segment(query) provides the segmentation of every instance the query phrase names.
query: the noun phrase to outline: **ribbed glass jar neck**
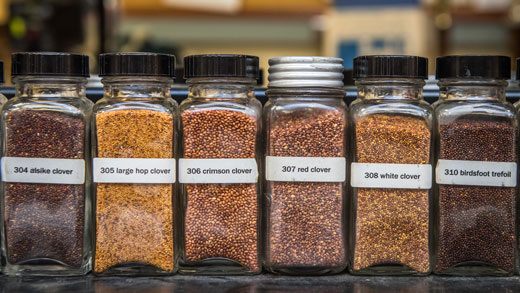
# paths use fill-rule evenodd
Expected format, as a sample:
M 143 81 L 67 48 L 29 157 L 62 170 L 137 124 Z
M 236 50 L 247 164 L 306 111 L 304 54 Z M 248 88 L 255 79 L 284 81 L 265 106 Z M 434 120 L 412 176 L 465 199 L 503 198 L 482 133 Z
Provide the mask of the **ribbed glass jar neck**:
M 58 97 L 77 98 L 86 97 L 86 90 L 87 78 L 83 77 L 44 76 L 19 76 L 12 78 L 15 85 L 15 93 L 17 97 L 28 98 L 34 98 L 43 97 L 47 98 Z
M 425 84 L 425 81 L 421 79 L 393 79 L 371 78 L 361 79 L 356 80 L 356 84 L 358 92 L 358 98 L 363 99 L 377 99 L 400 100 L 421 100 L 423 97 L 423 88 Z
M 190 78 L 187 80 L 188 88 L 188 97 L 191 98 L 220 99 L 247 99 L 254 98 L 254 87 L 256 84 L 256 80 L 249 78 L 211 78 Z
M 440 93 L 440 99 L 453 100 L 496 100 L 505 101 L 505 90 L 508 84 L 508 82 L 504 80 L 477 80 L 443 79 L 438 82 Z
M 284 99 L 291 100 L 289 99 L 300 100 L 324 100 L 326 99 L 339 100 L 341 101 L 345 95 L 345 90 L 340 88 L 311 87 L 295 87 L 291 88 L 277 87 L 270 87 L 266 90 L 266 94 L 269 99 Z
M 166 98 L 171 97 L 171 87 L 173 82 L 172 78 L 166 77 L 132 77 L 118 76 L 116 77 L 106 77 L 101 80 L 104 86 L 104 96 L 108 98 Z

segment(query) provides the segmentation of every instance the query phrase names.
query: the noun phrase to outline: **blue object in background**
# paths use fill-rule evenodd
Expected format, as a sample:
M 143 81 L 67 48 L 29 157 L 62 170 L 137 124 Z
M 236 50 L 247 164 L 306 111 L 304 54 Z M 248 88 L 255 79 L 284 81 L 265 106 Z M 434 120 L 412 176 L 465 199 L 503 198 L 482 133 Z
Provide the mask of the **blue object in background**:
M 341 57 L 344 61 L 344 68 L 353 68 L 353 58 L 359 55 L 359 43 L 356 41 L 342 41 L 339 45 L 338 54 L 339 52 L 339 57 Z

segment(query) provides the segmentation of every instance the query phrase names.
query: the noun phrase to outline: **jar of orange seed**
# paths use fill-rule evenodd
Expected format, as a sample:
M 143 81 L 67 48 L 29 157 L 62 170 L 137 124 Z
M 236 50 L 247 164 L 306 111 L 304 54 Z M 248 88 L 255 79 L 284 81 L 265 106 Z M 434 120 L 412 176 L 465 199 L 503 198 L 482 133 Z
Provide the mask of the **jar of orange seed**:
M 104 97 L 95 104 L 93 111 L 93 160 L 95 243 L 93 272 L 97 275 L 159 275 L 172 274 L 176 269 L 174 254 L 174 220 L 175 160 L 174 141 L 177 104 L 171 97 L 170 90 L 173 82 L 175 59 L 173 55 L 146 53 L 116 53 L 100 55 L 100 74 L 104 88 Z
M 265 220 L 265 266 L 270 272 L 295 275 L 316 275 L 337 273 L 346 269 L 346 185 L 346 106 L 343 100 L 345 93 L 343 86 L 343 60 L 339 58 L 315 57 L 296 57 L 289 56 L 270 59 L 268 94 L 269 100 L 265 107 L 264 114 L 266 137 L 265 158 L 266 186 L 264 202 Z
M 258 75 L 258 57 L 242 55 L 197 55 L 186 57 L 184 67 L 188 85 L 188 98 L 180 104 L 180 137 L 179 182 L 182 188 L 182 218 L 179 222 L 182 230 L 179 240 L 180 261 L 179 272 L 186 274 L 255 274 L 261 271 L 259 252 L 260 251 L 259 230 L 260 217 L 258 176 L 259 144 L 261 124 L 261 105 L 254 95 L 254 89 Z

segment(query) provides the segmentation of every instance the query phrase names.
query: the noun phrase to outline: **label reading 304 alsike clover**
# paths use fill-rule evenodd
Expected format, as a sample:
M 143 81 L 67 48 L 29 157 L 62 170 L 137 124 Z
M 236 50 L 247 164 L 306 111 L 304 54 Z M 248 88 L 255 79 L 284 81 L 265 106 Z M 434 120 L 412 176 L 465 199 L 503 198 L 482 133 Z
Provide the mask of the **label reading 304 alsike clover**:
M 11 157 L 3 157 L 1 161 L 1 171 L 2 181 L 6 182 L 27 183 L 65 184 L 84 184 L 85 180 L 85 161 L 82 159 L 65 159 L 43 158 Z
M 457 185 L 480 186 L 505 187 L 515 187 L 517 183 L 517 164 L 513 162 L 500 162 L 478 161 L 456 160 L 448 160 L 440 159 L 437 164 L 436 171 L 436 184 Z

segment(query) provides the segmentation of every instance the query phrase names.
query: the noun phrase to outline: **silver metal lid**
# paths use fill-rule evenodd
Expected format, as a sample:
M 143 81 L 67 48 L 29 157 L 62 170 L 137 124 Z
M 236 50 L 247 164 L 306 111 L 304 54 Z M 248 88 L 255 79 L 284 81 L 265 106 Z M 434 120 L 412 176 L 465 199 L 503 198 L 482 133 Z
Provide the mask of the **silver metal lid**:
M 327 57 L 299 56 L 283 56 L 273 58 L 269 60 L 269 74 L 268 79 L 269 81 L 268 88 L 279 87 L 322 87 L 339 88 L 343 87 L 343 59 L 339 58 Z

